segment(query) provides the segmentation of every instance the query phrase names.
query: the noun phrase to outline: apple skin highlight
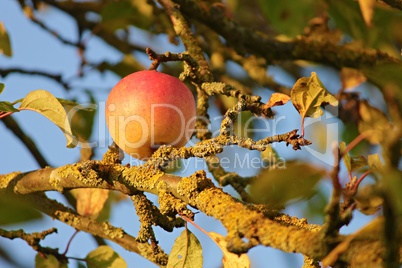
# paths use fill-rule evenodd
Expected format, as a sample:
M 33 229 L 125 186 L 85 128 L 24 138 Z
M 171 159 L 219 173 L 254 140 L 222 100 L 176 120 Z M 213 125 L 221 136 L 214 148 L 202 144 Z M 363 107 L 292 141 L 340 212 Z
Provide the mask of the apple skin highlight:
M 120 80 L 112 89 L 107 99 L 105 112 L 106 122 L 111 136 L 117 145 L 125 152 L 135 158 L 143 160 L 149 158 L 156 149 L 161 145 L 171 145 L 175 147 L 181 147 L 185 145 L 191 137 L 194 130 L 196 115 L 196 110 L 194 97 L 189 89 L 185 84 L 175 77 L 153 70 L 146 70 L 133 73 Z

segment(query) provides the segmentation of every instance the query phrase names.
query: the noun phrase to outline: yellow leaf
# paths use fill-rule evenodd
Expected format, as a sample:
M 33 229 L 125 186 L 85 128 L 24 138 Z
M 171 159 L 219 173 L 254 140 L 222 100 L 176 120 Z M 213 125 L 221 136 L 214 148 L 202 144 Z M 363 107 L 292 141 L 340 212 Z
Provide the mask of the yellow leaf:
M 115 252 L 111 247 L 104 245 L 102 245 L 97 248 L 89 253 L 88 254 L 85 259 L 88 268 L 126 268 L 127 264 L 124 259 Z
M 338 100 L 332 95 L 328 91 L 319 79 L 315 72 L 312 72 L 311 77 L 303 77 L 297 80 L 292 89 L 290 96 L 293 104 L 296 109 L 302 117 L 302 122 L 301 126 L 302 132 L 302 136 L 304 136 L 304 121 L 305 117 L 310 117 L 315 118 L 323 115 L 323 111 L 321 107 L 329 104 L 333 106 L 338 106 Z
M 249 268 L 250 266 L 250 262 L 249 257 L 245 254 L 238 255 L 230 252 L 227 249 L 227 243 L 222 235 L 219 234 L 214 232 L 209 232 L 209 235 L 212 240 L 219 246 L 223 253 L 223 257 L 222 261 L 223 265 L 224 268 Z
M 0 54 L 3 54 L 9 57 L 13 56 L 12 55 L 12 52 L 9 35 L 8 34 L 3 23 L 4 22 L 0 22 Z
M 358 0 L 361 12 L 366 25 L 369 27 L 372 27 L 372 19 L 373 17 L 375 4 L 376 0 Z
M 381 161 L 380 158 L 379 154 L 371 154 L 367 156 L 367 159 L 369 167 L 372 171 L 378 171 L 382 170 L 383 166 Z
M 37 253 L 35 257 L 35 268 L 47 268 L 51 267 L 56 268 L 68 268 L 68 265 L 65 263 L 60 262 L 56 257 L 50 254 L 46 254 L 44 257 L 43 254 Z
M 264 109 L 270 108 L 274 106 L 280 106 L 286 104 L 290 99 L 290 97 L 288 95 L 280 93 L 273 93 L 270 98 L 268 102 L 265 105 Z
M 311 117 L 315 118 L 321 116 L 323 112 L 320 106 L 329 104 L 333 106 L 338 106 L 338 100 L 332 95 L 328 91 L 319 79 L 315 72 L 312 72 L 311 77 L 303 77 L 297 80 L 291 91 L 291 97 L 293 104 L 302 117 Z
M 342 82 L 342 87 L 345 89 L 350 90 L 358 86 L 367 80 L 365 76 L 361 71 L 351 68 L 344 67 L 343 69 L 342 67 L 340 74 L 340 78 Z
M 390 131 L 392 131 L 392 126 L 388 120 L 386 115 L 378 109 L 369 105 L 367 101 L 361 101 L 359 105 L 359 111 L 360 119 L 358 123 L 358 129 L 360 133 L 366 132 L 367 136 L 366 139 L 372 144 L 378 144 L 382 142 L 385 139 L 383 138 L 388 136 Z
M 202 267 L 203 265 L 202 249 L 199 241 L 195 235 L 186 228 L 175 241 L 170 254 L 168 261 L 167 268 L 180 268 L 184 267 L 193 268 Z
M 102 189 L 86 188 L 81 189 L 77 189 L 73 190 L 77 193 L 76 199 L 78 200 L 76 205 L 78 213 L 83 216 L 89 216 L 94 219 L 96 219 L 103 208 L 109 194 L 109 190 Z

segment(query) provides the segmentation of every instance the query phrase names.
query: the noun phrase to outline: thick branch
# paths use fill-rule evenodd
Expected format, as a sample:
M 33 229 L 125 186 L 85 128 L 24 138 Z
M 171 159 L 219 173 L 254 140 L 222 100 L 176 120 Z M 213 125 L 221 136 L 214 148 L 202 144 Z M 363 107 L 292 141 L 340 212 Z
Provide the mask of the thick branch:
M 92 171 L 97 174 L 101 174 L 104 179 L 99 182 L 86 183 L 88 187 L 92 187 L 112 189 L 119 188 L 124 190 L 126 194 L 133 194 L 140 190 L 156 194 L 162 191 L 168 191 L 178 198 L 206 214 L 222 222 L 228 232 L 228 247 L 231 251 L 240 253 L 246 251 L 251 247 L 259 244 L 276 248 L 288 252 L 298 252 L 318 261 L 328 254 L 329 250 L 321 233 L 315 229 L 303 228 L 279 223 L 267 217 L 263 213 L 240 202 L 218 188 L 206 177 L 204 172 L 199 172 L 188 178 L 181 178 L 176 176 L 163 174 L 152 169 L 137 167 L 130 168 L 119 165 L 92 165 Z M 384 250 L 383 245 L 376 240 L 358 240 L 352 242 L 348 250 L 339 256 L 339 260 L 362 266 L 381 263 Z M 54 190 L 60 190 L 60 186 L 48 183 L 51 179 L 49 169 L 45 169 L 32 172 L 25 175 L 17 175 L 13 174 L 0 177 L 1 186 L 9 185 L 7 188 L 17 193 L 25 193 L 39 191 L 39 178 L 35 189 L 25 187 L 31 185 L 30 178 L 39 177 L 47 190 L 52 185 Z M 60 181 L 66 189 L 83 183 L 78 175 L 69 175 L 69 173 L 80 173 L 78 165 L 64 167 L 54 170 L 53 176 L 57 175 Z M 45 205 L 41 204 L 41 210 L 48 211 L 55 217 L 66 220 L 65 215 L 69 215 L 73 212 L 62 209 L 63 213 L 58 213 L 59 205 L 50 203 Z M 85 231 L 86 227 L 90 220 L 85 218 L 83 222 L 79 221 L 79 228 Z M 366 250 L 361 250 L 363 245 Z M 33 199 L 32 203 L 38 202 Z M 102 233 L 103 237 L 108 235 Z
M 400 63 L 400 61 L 380 51 L 356 50 L 328 42 L 324 41 L 320 42 L 304 38 L 300 38 L 289 41 L 281 41 L 277 39 L 244 27 L 240 25 L 226 15 L 225 10 L 218 6 L 212 5 L 203 0 L 202 6 L 199 1 L 191 0 L 173 0 L 180 6 L 180 10 L 190 18 L 194 18 L 205 24 L 225 38 L 240 54 L 252 53 L 265 58 L 270 64 L 276 61 L 293 60 L 304 60 L 316 62 L 329 65 L 337 68 L 348 67 L 360 69 L 362 67 L 371 67 L 383 63 Z

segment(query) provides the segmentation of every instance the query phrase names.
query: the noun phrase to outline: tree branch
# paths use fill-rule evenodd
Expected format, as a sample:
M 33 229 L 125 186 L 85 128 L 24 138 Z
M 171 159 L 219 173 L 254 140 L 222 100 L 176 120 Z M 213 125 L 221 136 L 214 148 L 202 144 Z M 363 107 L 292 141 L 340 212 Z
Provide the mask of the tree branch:
M 50 165 L 39 150 L 34 141 L 26 134 L 24 132 L 20 127 L 17 121 L 16 121 L 11 117 L 13 116 L 9 116 L 5 117 L 1 120 L 8 129 L 13 132 L 13 133 L 25 146 L 30 152 L 40 167 L 43 168 Z
M 402 0 L 384 0 L 382 1 L 386 3 L 390 6 L 394 8 L 396 8 L 402 10 Z
M 298 252 L 318 261 L 328 254 L 329 250 L 321 234 L 317 229 L 303 228 L 290 225 L 286 221 L 280 223 L 266 217 L 263 213 L 240 202 L 218 188 L 205 176 L 205 172 L 201 171 L 187 178 L 182 178 L 177 176 L 165 174 L 143 166 L 130 168 L 119 165 L 92 165 L 90 173 L 101 175 L 102 179 L 88 180 L 84 183 L 80 170 L 79 163 L 55 169 L 44 169 L 25 174 L 12 174 L 0 176 L 0 185 L 19 194 L 25 194 L 45 190 L 65 190 L 77 187 L 77 185 L 107 189 L 120 189 L 123 193 L 131 195 L 140 190 L 156 194 L 167 191 L 171 193 L 177 198 L 221 222 L 228 231 L 227 241 L 229 250 L 236 253 L 243 253 L 251 247 L 259 244 L 276 248 L 286 252 Z M 104 233 L 103 227 L 98 225 L 96 230 L 87 229 L 94 221 L 75 214 L 71 210 L 67 210 L 54 201 L 42 201 L 43 197 L 29 194 L 27 198 L 32 198 L 31 202 L 38 205 L 40 210 L 69 224 L 74 224 L 75 228 L 95 234 L 110 239 L 108 233 Z M 382 263 L 383 259 L 384 248 L 381 242 L 374 240 L 358 240 L 352 242 L 348 250 L 339 256 L 339 260 L 358 265 L 366 265 Z M 35 187 L 32 186 L 31 178 L 37 178 Z M 79 217 L 80 221 L 74 222 L 71 217 Z M 124 242 L 112 237 L 113 241 Z M 56 177 L 59 184 L 54 183 Z M 338 236 L 341 241 L 342 236 Z
M 43 76 L 50 79 L 55 81 L 61 85 L 67 90 L 71 89 L 70 88 L 70 85 L 66 82 L 63 79 L 61 74 L 53 74 L 49 72 L 36 70 L 29 70 L 18 68 L 8 68 L 6 69 L 0 68 L 0 76 L 5 77 L 10 74 L 18 73 L 32 75 L 36 75 Z
M 48 199 L 43 193 L 30 193 L 32 194 L 23 195 L 22 198 L 28 200 L 35 208 L 53 218 L 55 218 L 69 225 L 78 230 L 90 233 L 96 236 L 104 238 L 114 242 L 126 249 L 136 253 L 159 265 L 166 265 L 167 261 L 167 255 L 158 247 L 157 251 L 154 247 L 147 243 L 140 243 L 133 237 L 125 232 L 120 228 L 113 227 L 110 223 L 106 222 L 101 223 L 86 217 L 77 214 L 76 212 L 53 200 Z
M 175 3 L 179 4 L 180 11 L 190 18 L 195 18 L 215 31 L 225 38 L 236 50 L 240 54 L 255 54 L 264 58 L 271 64 L 277 61 L 296 60 L 304 60 L 327 64 L 336 68 L 349 67 L 358 69 L 363 67 L 367 68 L 384 63 L 402 63 L 397 59 L 392 57 L 385 53 L 380 51 L 364 50 L 360 49 L 356 50 L 325 41 L 321 42 L 304 38 L 300 38 L 289 41 L 281 41 L 273 37 L 268 36 L 263 33 L 254 31 L 240 25 L 235 21 L 227 16 L 224 9 L 219 6 L 213 5 L 205 1 L 201 2 L 193 0 L 174 0 Z
M 57 228 L 52 228 L 48 230 L 41 232 L 35 232 L 31 234 L 26 233 L 21 229 L 13 231 L 8 231 L 0 228 L 0 237 L 4 237 L 12 240 L 18 238 L 23 240 L 37 252 L 43 254 L 50 254 L 54 256 L 63 263 L 67 263 L 67 259 L 64 255 L 59 253 L 57 249 L 47 247 L 43 247 L 39 244 L 41 240 L 45 240 L 46 236 L 57 232 Z
M 168 15 L 169 15 L 175 31 L 178 36 L 179 36 L 191 57 L 192 57 L 198 62 L 199 68 L 197 76 L 201 81 L 205 82 L 209 82 L 213 80 L 212 74 L 210 72 L 208 63 L 204 56 L 203 52 L 197 41 L 194 37 L 191 31 L 187 22 L 181 13 L 178 8 L 172 1 L 168 0 L 157 0 L 163 7 Z

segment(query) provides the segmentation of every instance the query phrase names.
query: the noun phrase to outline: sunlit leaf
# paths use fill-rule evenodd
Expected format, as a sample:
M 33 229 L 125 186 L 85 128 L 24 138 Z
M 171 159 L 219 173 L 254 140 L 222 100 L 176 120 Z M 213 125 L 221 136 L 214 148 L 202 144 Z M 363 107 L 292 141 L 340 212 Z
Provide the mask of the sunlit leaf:
M 68 267 L 66 263 L 62 263 L 54 256 L 49 254 L 44 257 L 41 254 L 37 253 L 35 257 L 35 268 L 66 268 Z
M 16 196 L 4 193 L 0 193 L 0 215 L 4 215 L 0 217 L 0 225 L 5 225 L 18 223 L 25 222 L 42 218 L 42 215 L 29 204 L 30 203 L 25 202 Z
M 0 54 L 3 54 L 9 57 L 13 56 L 12 55 L 12 51 L 10 41 L 10 39 L 3 23 L 4 22 L 0 22 Z
M 88 266 L 88 268 L 123 268 L 127 267 L 127 264 L 124 259 L 119 256 L 111 247 L 104 245 L 102 245 L 97 248 L 89 253 L 86 257 L 85 259 Z
M 345 142 L 340 142 L 339 145 L 341 154 L 343 155 L 343 161 L 349 173 L 350 172 L 352 171 L 351 164 L 351 158 L 349 154 L 350 153 L 346 153 L 344 154 L 346 147 L 346 146 Z
M 378 144 L 382 142 L 385 137 L 386 139 L 388 132 L 392 131 L 392 127 L 384 113 L 378 109 L 369 105 L 367 101 L 361 101 L 359 107 L 359 111 L 360 119 L 358 124 L 358 128 L 361 133 L 365 132 L 367 135 L 366 139 L 372 144 Z
M 367 26 L 371 27 L 372 25 L 372 20 L 374 12 L 375 2 L 377 1 L 373 0 L 358 0 L 361 12 L 364 20 Z
M 250 186 L 250 193 L 256 203 L 262 203 L 278 205 L 294 200 L 305 198 L 310 198 L 315 191 L 315 186 L 326 174 L 325 170 L 306 163 L 296 162 L 287 162 L 285 168 L 271 170 L 267 169 L 262 171 L 252 182 Z
M 19 112 L 19 110 L 15 108 L 14 108 L 13 104 L 7 101 L 0 101 L 0 111 L 5 112 Z
M 362 71 L 356 69 L 345 67 L 341 69 L 340 76 L 342 84 L 342 87 L 347 90 L 349 90 L 353 89 L 361 84 L 367 80 L 365 76 Z
M 6 84 L 0 83 L 0 93 L 1 95 L 4 90 L 5 86 L 5 85 Z
M 31 110 L 39 113 L 46 117 L 59 127 L 65 135 L 67 140 L 67 147 L 71 148 L 77 146 L 71 130 L 70 123 L 68 119 L 67 115 L 63 107 L 57 99 L 50 93 L 44 90 L 36 90 L 27 94 L 27 95 L 23 100 L 19 108 L 21 110 Z
M 359 239 L 364 240 L 369 239 L 373 237 L 381 235 L 383 233 L 384 219 L 383 217 L 378 217 L 356 232 L 347 236 L 343 241 L 338 244 L 322 261 L 322 266 L 327 267 L 333 265 L 341 254 L 347 250 L 351 242 L 355 239 Z
M 381 162 L 379 154 L 371 154 L 367 156 L 367 159 L 369 167 L 372 171 L 378 171 L 382 170 L 383 166 L 382 162 Z
M 274 106 L 280 106 L 286 104 L 290 99 L 290 97 L 288 95 L 280 93 L 273 93 L 270 97 L 269 101 L 266 103 L 264 108 L 270 108 Z
M 195 235 L 191 233 L 187 228 L 180 235 L 180 236 L 176 238 L 170 254 L 168 261 L 167 268 L 180 268 L 184 267 L 193 268 L 203 267 L 203 261 L 201 244 Z
M 293 87 L 291 91 L 291 99 L 294 106 L 301 116 L 302 118 L 302 137 L 304 133 L 304 124 L 303 124 L 305 117 L 310 117 L 315 118 L 323 115 L 322 106 L 329 104 L 333 106 L 338 106 L 338 100 L 332 95 L 328 91 L 319 79 L 315 72 L 312 72 L 311 77 L 303 77 L 297 80 Z
M 222 263 L 224 268 L 249 268 L 250 266 L 250 260 L 247 254 L 243 254 L 239 255 L 232 253 L 227 250 L 227 243 L 222 235 L 219 234 L 214 232 L 209 232 L 209 235 L 222 251 L 223 255 Z
M 88 216 L 94 219 L 96 219 L 102 210 L 107 199 L 109 194 L 109 190 L 102 189 L 88 188 L 84 188 L 80 189 L 75 189 L 76 193 L 76 197 L 77 203 L 76 202 L 77 211 L 80 215 L 84 216 Z
M 381 192 L 379 191 L 377 186 L 373 184 L 367 184 L 369 185 L 365 185 L 362 187 L 360 186 L 357 194 L 355 197 L 356 208 L 361 212 L 366 215 L 372 215 L 378 212 L 380 208 L 380 207 L 383 203 L 383 198 Z

